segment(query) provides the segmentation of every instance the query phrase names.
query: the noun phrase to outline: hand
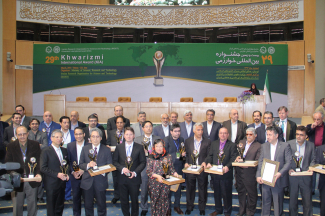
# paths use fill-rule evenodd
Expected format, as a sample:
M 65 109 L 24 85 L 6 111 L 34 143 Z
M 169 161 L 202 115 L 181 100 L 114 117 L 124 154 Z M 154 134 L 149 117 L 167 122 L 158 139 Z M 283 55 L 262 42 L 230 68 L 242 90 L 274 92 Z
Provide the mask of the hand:
M 80 177 L 84 174 L 84 170 L 81 170 L 81 168 L 78 172 L 80 176 Z
M 185 157 L 186 156 L 186 152 L 183 152 L 182 155 L 182 157 Z
M 145 153 L 146 156 L 148 154 L 148 150 L 144 149 Z
M 79 179 L 80 177 L 78 170 L 77 172 L 73 172 L 73 175 L 75 179 Z
M 209 162 L 206 167 L 207 168 L 211 168 L 212 166 Z
M 156 177 L 159 182 L 162 183 L 163 183 L 163 179 L 165 178 L 161 177 L 163 176 L 157 175 L 157 177 Z
M 93 161 L 92 161 L 89 163 L 88 164 L 89 169 L 90 167 L 94 167 L 97 166 L 97 163 Z
M 308 170 L 308 172 L 314 172 L 312 170 Z
M 203 167 L 204 167 L 205 170 L 206 168 L 206 163 L 204 161 L 201 165 Z
M 188 163 L 185 163 L 184 167 L 187 168 L 190 166 Z
M 34 177 L 42 177 L 40 176 L 42 175 L 38 174 Z M 39 180 L 36 182 L 41 182 L 43 180 Z
M 292 172 L 296 172 L 292 169 L 290 169 L 289 172 L 289 174 L 294 173 Z
M 239 161 L 241 158 L 241 156 L 237 156 L 236 160 L 235 161 L 235 162 L 239 162 Z
M 261 177 L 257 177 L 256 180 L 259 184 L 263 184 L 263 181 Z
M 173 176 L 177 178 L 179 178 L 179 176 L 177 172 L 175 172 Z
M 69 181 L 69 175 L 66 175 L 66 181 Z
M 66 179 L 66 175 L 62 173 L 58 173 L 57 177 L 61 179 L 63 181 L 67 180 Z
M 122 171 L 126 176 L 127 173 L 131 173 L 130 172 L 127 168 L 123 168 Z
M 135 172 L 130 172 L 131 174 L 132 175 L 128 178 L 133 179 L 131 178 L 135 177 Z
M 311 126 L 312 130 L 313 129 L 317 126 L 317 123 L 315 121 Z
M 276 173 L 275 177 L 276 177 L 275 181 L 276 183 L 277 179 L 281 177 L 281 173 L 279 171 L 278 173 Z
M 230 169 L 226 166 L 224 166 L 223 169 L 223 173 L 227 173 L 229 170 Z
M 108 145 L 105 145 L 109 148 L 112 148 Z

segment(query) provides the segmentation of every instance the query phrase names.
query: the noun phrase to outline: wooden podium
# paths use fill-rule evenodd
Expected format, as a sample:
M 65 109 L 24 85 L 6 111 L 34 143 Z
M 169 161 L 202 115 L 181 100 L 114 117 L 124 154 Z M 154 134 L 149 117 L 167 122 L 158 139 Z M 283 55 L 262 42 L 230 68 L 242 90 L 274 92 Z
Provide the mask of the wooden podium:
M 44 95 L 44 113 L 45 111 L 49 111 L 52 113 L 53 117 L 53 121 L 58 122 L 59 122 L 60 117 L 66 115 L 65 109 L 66 105 L 66 95 L 57 95 L 48 94 Z

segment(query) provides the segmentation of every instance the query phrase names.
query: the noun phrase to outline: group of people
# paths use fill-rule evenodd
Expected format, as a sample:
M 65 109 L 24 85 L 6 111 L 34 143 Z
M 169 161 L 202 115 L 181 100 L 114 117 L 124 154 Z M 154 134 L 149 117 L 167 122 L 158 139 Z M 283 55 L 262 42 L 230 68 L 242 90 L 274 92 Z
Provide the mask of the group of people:
M 178 214 L 184 213 L 180 207 L 181 189 L 186 186 L 186 215 L 190 215 L 194 208 L 196 190 L 198 186 L 198 207 L 201 215 L 205 215 L 207 199 L 208 175 L 212 175 L 210 183 L 214 191 L 215 209 L 210 215 L 214 216 L 219 214 L 232 215 L 232 190 L 234 177 L 239 203 L 239 215 L 255 215 L 258 196 L 258 183 L 262 197 L 262 215 L 270 215 L 272 202 L 274 207 L 274 216 L 282 215 L 284 194 L 290 195 L 289 209 L 290 215 L 297 215 L 299 190 L 302 196 L 303 215 L 312 215 L 312 196 L 315 190 L 316 174 L 309 176 L 291 176 L 298 166 L 293 160 L 299 158 L 301 171 L 313 172 L 308 168 L 315 164 L 325 164 L 325 139 L 324 114 L 317 110 L 313 115 L 314 123 L 306 126 L 298 126 L 288 119 L 288 109 L 282 105 L 278 110 L 279 120 L 274 122 L 273 112 L 266 111 L 263 115 L 258 109 L 252 113 L 254 123 L 249 125 L 239 120 L 238 111 L 233 108 L 229 114 L 230 119 L 221 123 L 214 121 L 215 110 L 209 108 L 206 112 L 206 122 L 198 123 L 192 121 L 193 114 L 189 109 L 184 112 L 184 122 L 178 122 L 178 113 L 174 112 L 161 114 L 161 124 L 153 127 L 153 123 L 146 119 L 146 113 L 141 111 L 137 116 L 137 123 L 130 125 L 130 120 L 123 116 L 123 107 L 119 105 L 114 108 L 114 117 L 107 119 L 107 132 L 98 122 L 98 117 L 96 113 L 88 115 L 89 126 L 78 120 L 78 111 L 72 111 L 70 117 L 62 116 L 59 123 L 52 121 L 52 114 L 48 111 L 44 112 L 43 121 L 25 116 L 25 108 L 18 104 L 10 126 L 2 121 L 0 125 L 0 134 L 3 139 L 0 148 L 1 162 L 18 162 L 22 167 L 16 171 L 26 178 L 32 173 L 36 178 L 42 176 L 42 182 L 24 182 L 12 192 L 13 208 L 14 215 L 22 215 L 24 199 L 26 194 L 28 215 L 37 215 L 37 201 L 43 202 L 43 191 L 46 190 L 47 215 L 63 215 L 64 201 L 73 199 L 73 215 L 81 215 L 81 201 L 83 196 L 86 215 L 94 215 L 94 199 L 97 204 L 97 215 L 106 215 L 106 190 L 108 186 L 107 173 L 91 176 L 88 170 L 107 165 L 113 164 L 117 169 L 112 172 L 114 191 L 113 205 L 120 200 L 123 215 L 139 215 L 138 195 L 141 187 L 141 216 L 148 214 L 148 195 L 151 202 L 151 215 L 171 215 L 172 203 L 172 195 L 174 195 L 173 209 Z M 279 162 L 279 167 L 274 188 L 264 183 L 262 177 L 263 158 Z M 206 169 L 216 165 L 223 165 L 222 175 L 203 173 L 197 174 L 185 174 L 181 171 L 193 164 L 197 164 Z M 173 194 L 163 181 L 166 175 L 185 178 L 185 182 Z M 321 214 L 325 214 L 325 176 L 320 174 L 319 185 L 321 205 Z M 232 163 L 242 159 L 258 161 L 258 167 L 233 167 Z M 321 105 L 325 105 L 325 99 L 321 99 Z M 29 169 L 34 163 L 35 169 Z M 223 154 L 223 161 L 219 158 Z M 244 150 L 240 155 L 240 149 Z M 131 198 L 131 209 L 129 202 Z

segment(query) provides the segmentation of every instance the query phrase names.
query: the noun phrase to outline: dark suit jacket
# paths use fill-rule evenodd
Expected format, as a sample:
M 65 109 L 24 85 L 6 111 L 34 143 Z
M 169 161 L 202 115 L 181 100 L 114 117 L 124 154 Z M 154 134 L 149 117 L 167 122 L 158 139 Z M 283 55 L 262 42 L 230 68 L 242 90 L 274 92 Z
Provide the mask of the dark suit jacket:
M 206 138 L 210 139 L 211 141 L 212 142 L 218 139 L 219 138 L 218 136 L 219 130 L 222 126 L 221 124 L 215 121 L 213 121 L 213 124 L 211 130 L 210 135 L 208 135 L 207 126 L 207 121 L 206 121 L 202 123 L 203 125 L 203 136 Z
M 165 137 L 164 131 L 162 127 L 162 124 L 158 125 L 157 126 L 153 128 L 153 134 L 160 137 L 162 139 L 166 138 Z M 168 132 L 169 130 L 169 124 L 168 126 Z
M 41 155 L 40 161 L 41 165 L 41 170 L 43 178 L 44 186 L 45 190 L 57 190 L 64 189 L 66 186 L 66 181 L 63 181 L 56 176 L 63 171 L 60 170 L 61 164 L 59 159 L 54 148 L 50 145 L 42 150 Z M 67 164 L 69 164 L 67 148 L 60 147 L 62 153 L 63 159 L 67 161 Z
M 30 170 L 28 166 L 28 162 L 29 164 L 31 156 L 36 158 L 36 162 L 37 164 L 34 170 L 34 175 L 41 174 L 40 171 L 40 158 L 41 150 L 38 142 L 30 140 L 27 140 L 27 143 L 24 145 L 27 145 L 26 155 L 26 159 L 24 163 L 23 159 L 23 155 L 21 151 L 20 145 L 18 140 L 17 140 L 8 145 L 7 150 L 5 161 L 6 162 L 16 162 L 20 163 L 20 169 L 14 171 L 18 173 L 23 177 L 24 172 L 25 172 L 27 177 L 30 173 Z M 42 184 L 39 182 L 29 182 L 30 186 L 33 188 L 40 186 Z M 17 191 L 23 192 L 23 185 L 25 184 L 21 184 L 19 188 L 15 188 L 16 192 Z M 8 171 L 9 173 L 12 171 Z
M 115 121 L 116 117 L 115 116 L 113 117 L 108 119 L 107 122 L 107 132 L 114 129 L 117 129 Z M 126 120 L 124 127 L 130 127 L 130 120 L 127 118 L 125 118 Z
M 85 138 L 84 138 L 86 142 L 90 142 L 90 140 L 89 127 L 85 127 L 87 128 L 84 128 Z M 101 144 L 106 145 L 106 136 L 105 131 L 101 129 L 102 133 L 102 137 Z
M 325 159 L 323 153 L 324 151 L 325 153 L 325 145 L 322 145 L 320 146 L 316 149 L 315 165 L 316 164 L 318 164 L 325 165 Z M 325 174 L 320 174 L 319 183 L 319 184 L 318 188 L 321 189 L 325 186 Z
M 5 128 L 9 127 L 9 124 L 6 122 L 0 121 L 0 162 L 3 163 L 5 158 L 6 150 L 4 142 L 4 132 Z
M 106 145 L 113 146 L 117 146 L 118 144 L 115 136 L 117 135 L 116 133 L 117 129 L 112 129 L 114 130 L 110 130 L 107 135 Z M 124 137 L 122 141 L 122 142 L 124 141 Z
M 247 128 L 251 127 L 255 128 L 255 123 L 251 123 L 253 124 L 249 124 L 247 127 Z M 265 124 L 261 123 L 260 127 L 263 127 L 264 126 L 265 128 Z
M 235 143 L 238 144 L 240 140 L 243 140 L 241 139 L 245 138 L 246 133 L 247 125 L 246 123 L 239 120 L 237 122 L 237 133 Z M 227 128 L 229 135 L 228 140 L 232 141 L 231 140 L 232 133 L 231 128 L 231 120 L 226 120 L 228 121 L 224 121 L 222 125 L 223 125 L 223 127 Z
M 305 127 L 307 127 L 307 134 L 309 138 L 309 141 L 315 143 L 315 128 L 313 129 L 311 128 L 311 124 L 309 124 Z M 324 146 L 325 142 L 325 122 L 324 124 L 323 139 L 323 143 L 322 143 Z
M 192 126 L 190 135 L 189 137 L 186 129 L 186 127 L 185 122 L 183 122 L 179 123 L 181 130 L 181 135 L 179 135 L 185 139 L 185 140 L 190 137 L 193 137 L 194 136 L 193 127 L 195 124 L 196 123 L 192 121 Z
M 288 119 L 287 120 L 287 126 L 285 135 L 286 139 L 286 141 L 292 140 L 296 138 L 296 134 L 295 136 L 297 126 L 296 123 Z M 279 121 L 275 121 L 278 122 L 281 126 L 281 119 L 277 120 Z M 282 127 L 280 126 L 279 126 L 280 128 Z
M 80 187 L 83 189 L 87 190 L 93 185 L 97 190 L 102 191 L 106 190 L 108 187 L 107 174 L 109 173 L 105 173 L 105 176 L 101 175 L 96 175 L 98 176 L 91 177 L 88 171 L 87 170 L 87 165 L 90 161 L 89 155 L 89 151 L 92 147 L 92 143 L 83 147 L 80 157 L 80 168 L 85 171 L 82 178 Z M 113 163 L 112 156 L 110 148 L 106 147 L 106 145 L 100 144 L 100 148 L 97 157 L 97 166 L 101 166 Z
M 26 114 L 24 120 L 21 125 L 24 126 L 29 130 L 30 130 L 30 127 L 29 126 L 31 118 L 26 116 Z
M 48 146 L 47 134 L 45 132 L 39 131 L 36 132 L 36 137 L 35 135 L 30 129 L 29 132 L 28 139 L 33 140 L 39 142 L 40 145 L 41 143 L 41 149 L 42 149 Z
M 198 163 L 198 165 L 201 165 L 204 161 L 205 163 L 206 158 L 208 155 L 210 150 L 211 142 L 209 139 L 202 137 L 202 140 L 199 152 Z M 185 140 L 186 159 L 186 163 L 191 164 L 193 164 L 193 160 L 191 155 L 193 155 L 194 147 L 194 137 L 192 137 Z
M 262 144 L 265 143 L 266 138 L 265 131 L 266 133 L 265 124 L 263 128 L 262 126 L 256 129 L 256 135 L 257 133 L 256 141 Z M 282 129 L 276 126 L 275 127 L 277 128 L 278 132 L 278 141 L 280 142 L 284 142 Z
M 13 125 L 9 125 L 11 126 L 5 128 L 4 133 L 3 142 L 6 148 L 8 145 L 11 141 L 12 137 L 14 137 Z
M 133 163 L 130 169 L 130 171 L 135 172 L 137 176 L 131 179 L 123 174 L 122 173 L 122 169 L 127 167 L 126 166 L 125 164 L 126 158 L 125 142 L 117 146 L 114 155 L 113 163 L 117 170 L 119 181 L 119 183 L 124 184 L 139 185 L 142 183 L 141 176 L 141 172 L 145 169 L 146 165 L 146 159 L 144 151 L 142 145 L 134 142 L 132 151 L 131 156 Z
M 224 147 L 224 153 L 225 157 L 222 163 L 223 166 L 227 166 L 229 169 L 229 171 L 228 172 L 224 174 L 219 176 L 219 178 L 224 180 L 229 179 L 233 179 L 233 171 L 232 162 L 234 162 L 238 154 L 238 152 L 236 148 L 236 144 L 231 142 L 228 139 Z M 211 143 L 211 148 L 207 157 L 205 161 L 208 165 L 209 162 L 211 165 L 218 165 L 218 159 L 219 151 L 220 141 L 219 139 Z
M 78 127 L 84 128 L 88 127 L 87 126 L 85 123 L 78 121 Z M 69 129 L 71 130 L 71 123 Z
M 184 163 L 184 159 L 183 161 L 182 156 L 180 159 L 176 159 L 176 155 L 177 149 L 175 145 L 174 141 L 171 135 L 168 135 L 170 136 L 164 138 L 165 144 L 166 153 L 171 155 L 172 157 L 172 161 L 174 165 L 177 164 L 181 165 Z M 179 146 L 179 150 L 181 147 L 181 143 L 184 142 L 184 138 L 180 137 L 179 138 L 177 142 Z
M 51 145 L 52 143 L 51 138 L 51 134 L 53 131 L 53 130 L 57 129 L 61 129 L 61 128 L 60 124 L 57 123 L 52 121 L 52 124 L 50 126 L 50 132 L 48 136 L 48 145 Z M 46 130 L 46 126 L 44 122 L 43 120 L 40 124 L 39 129 L 41 132 L 44 127 Z
M 304 171 L 308 171 L 309 170 L 309 166 L 311 166 L 315 165 L 315 148 L 313 143 L 309 141 L 306 140 L 305 150 L 303 158 L 302 169 L 300 170 Z M 291 140 L 287 143 L 289 143 L 292 151 L 292 157 L 296 157 L 295 158 L 297 157 L 294 155 L 297 150 L 296 141 L 296 139 L 292 140 Z M 296 165 L 294 161 L 295 160 L 292 160 L 290 169 L 293 169 L 295 172 Z

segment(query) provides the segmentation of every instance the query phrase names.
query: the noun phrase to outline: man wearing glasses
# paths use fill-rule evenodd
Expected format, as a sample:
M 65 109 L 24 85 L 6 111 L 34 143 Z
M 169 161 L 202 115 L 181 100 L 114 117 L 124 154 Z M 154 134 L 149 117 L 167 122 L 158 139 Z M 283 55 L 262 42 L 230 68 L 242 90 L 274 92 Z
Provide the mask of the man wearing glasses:
M 266 111 L 264 114 L 264 122 L 265 126 L 258 127 L 256 130 L 257 137 L 256 139 L 259 143 L 263 144 L 267 142 L 266 131 L 267 128 L 271 126 L 274 126 L 278 132 L 278 141 L 284 142 L 283 135 L 283 133 L 282 129 L 274 125 L 273 120 L 274 122 L 273 113 L 269 111 Z

